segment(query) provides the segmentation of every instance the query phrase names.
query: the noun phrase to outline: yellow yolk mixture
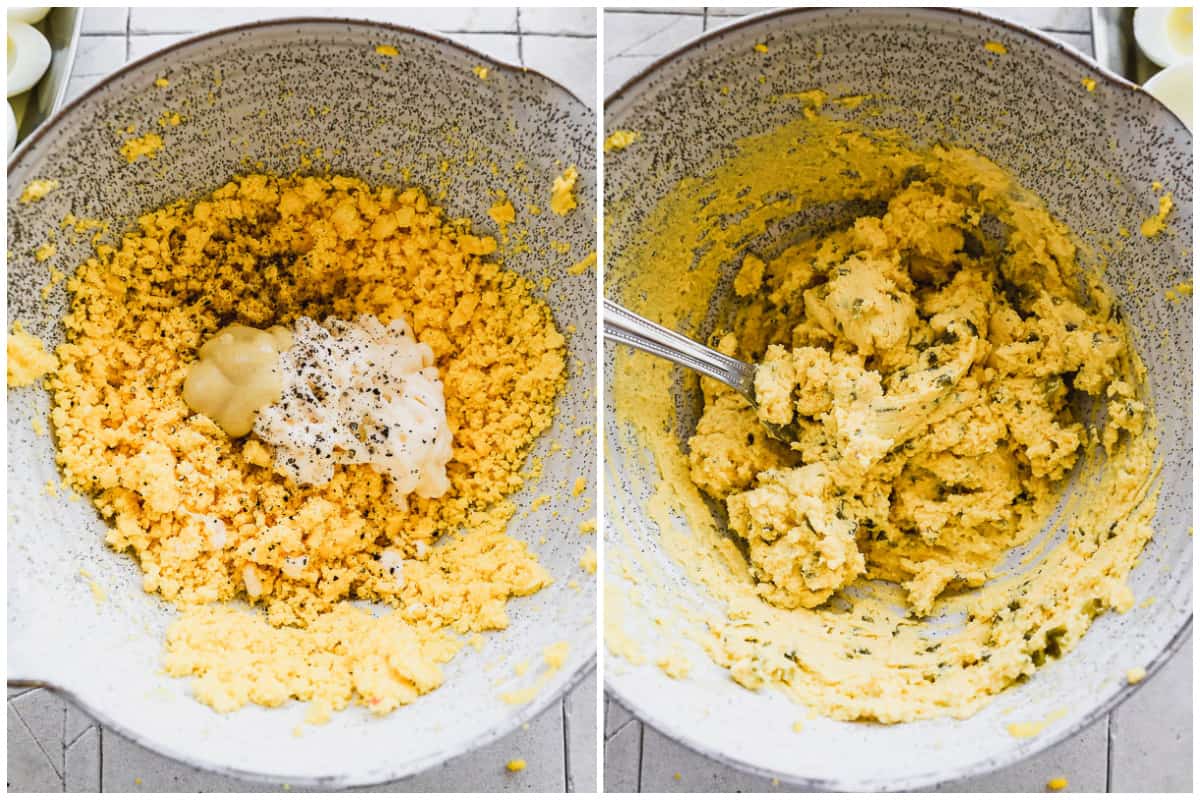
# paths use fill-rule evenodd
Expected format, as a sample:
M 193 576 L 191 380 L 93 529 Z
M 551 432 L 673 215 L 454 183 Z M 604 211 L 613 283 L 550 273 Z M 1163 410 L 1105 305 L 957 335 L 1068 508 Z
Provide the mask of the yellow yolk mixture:
M 64 483 L 91 498 L 110 525 L 107 542 L 137 559 L 145 586 L 184 610 L 168 632 L 165 666 L 171 676 L 195 676 L 196 697 L 223 712 L 251 703 L 277 705 L 293 698 L 312 702 L 313 722 L 353 702 L 383 714 L 442 684 L 441 666 L 462 646 L 461 635 L 507 627 L 506 600 L 534 593 L 552 580 L 525 545 L 504 533 L 516 507 L 505 496 L 522 486 L 521 466 L 534 439 L 552 423 L 554 400 L 565 384 L 565 341 L 530 282 L 489 259 L 497 245 L 491 237 L 473 235 L 465 221 L 451 221 L 416 188 L 373 187 L 353 178 L 246 176 L 234 180 L 199 202 L 180 202 L 144 215 L 116 248 L 102 243 L 67 283 L 72 299 L 57 369 L 47 379 Z M 203 345 L 231 323 L 258 329 L 293 325 L 298 318 L 352 320 L 369 314 L 385 325 L 402 316 L 434 354 L 454 443 L 447 491 L 440 498 L 409 497 L 406 509 L 391 502 L 385 478 L 367 465 L 339 465 L 328 483 L 300 487 L 273 469 L 270 448 L 252 435 L 234 438 L 184 401 L 185 380 Z M 380 601 L 395 609 L 379 619 L 344 602 L 353 599 Z M 251 611 L 214 603 L 237 598 L 251 601 Z
M 661 358 L 618 350 L 613 392 L 625 453 L 649 452 L 662 479 L 647 489 L 646 517 L 657 524 L 663 548 L 726 613 L 680 613 L 678 633 L 699 643 L 747 689 L 774 686 L 828 717 L 892 722 L 970 713 L 1078 642 L 1097 615 L 1134 605 L 1125 579 L 1149 537 L 1157 490 L 1154 427 L 1142 366 L 1111 293 L 1090 269 L 1071 232 L 1001 168 L 968 148 L 915 148 L 900 132 L 864 130 L 814 114 L 739 144 L 737 153 L 702 177 L 685 179 L 647 215 L 635 242 L 612 266 L 630 308 L 693 337 L 723 277 L 732 290 L 718 302 L 712 344 L 723 352 L 758 365 L 755 406 L 724 384 L 683 374 Z M 612 612 L 605 622 L 609 650 L 637 662 L 642 652 Z M 680 439 L 677 403 L 680 385 L 703 402 L 693 433 Z M 648 591 L 642 567 L 636 584 L 606 584 L 606 609 Z M 813 230 L 780 242 L 774 225 L 822 209 Z M 790 426 L 792 442 L 780 442 L 767 434 L 765 422 Z M 1061 500 L 1063 511 L 1042 534 Z

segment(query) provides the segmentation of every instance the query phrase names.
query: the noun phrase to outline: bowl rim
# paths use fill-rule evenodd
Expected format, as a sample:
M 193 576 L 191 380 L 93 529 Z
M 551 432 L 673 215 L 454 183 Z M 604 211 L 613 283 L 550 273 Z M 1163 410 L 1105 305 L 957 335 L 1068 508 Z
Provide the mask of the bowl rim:
M 125 74 L 177 51 L 204 41 L 236 33 L 259 29 L 289 26 L 295 24 L 385 28 L 398 33 L 415 35 L 442 46 L 450 48 L 490 63 L 488 67 L 515 74 L 531 75 L 547 82 L 589 111 L 592 107 L 560 82 L 536 69 L 511 63 L 483 53 L 444 34 L 417 29 L 410 26 L 359 18 L 327 16 L 305 16 L 301 15 L 266 19 L 217 28 L 186 37 L 127 63 L 107 74 L 75 98 L 59 107 L 26 137 L 19 142 L 7 161 L 8 172 L 12 172 L 16 164 L 34 142 L 45 136 L 66 114 Z
M 208 761 L 149 740 L 112 719 L 104 710 L 89 703 L 68 687 L 34 679 L 8 680 L 9 687 L 46 688 L 69 699 L 105 727 L 141 746 L 187 765 L 232 778 L 263 783 L 287 783 L 297 787 L 331 790 L 371 786 L 415 776 L 493 743 L 539 715 L 581 683 L 596 667 L 597 653 L 594 642 L 590 652 L 558 686 L 541 692 L 530 702 L 500 723 L 474 736 L 458 752 L 434 754 L 396 767 L 391 760 L 375 770 L 354 774 L 338 774 L 313 777 L 257 772 Z M 297 25 L 334 28 L 374 28 L 421 38 L 479 60 L 492 69 L 519 75 L 530 75 L 547 83 L 552 91 L 559 91 L 583 113 L 596 115 L 591 107 L 561 83 L 537 70 L 514 64 L 488 55 L 444 35 L 388 22 L 343 17 L 288 16 L 222 27 L 187 37 L 125 64 L 105 76 L 74 99 L 57 110 L 20 143 L 8 159 L 7 170 L 9 177 L 20 166 L 34 144 L 55 130 L 64 119 L 86 101 L 109 87 L 127 74 L 201 43 L 249 31 L 283 28 Z
M 1062 730 L 1026 740 L 1001 754 L 982 759 L 958 771 L 933 770 L 891 781 L 885 785 L 864 784 L 853 779 L 818 780 L 765 768 L 711 748 L 697 741 L 690 731 L 638 708 L 605 671 L 604 690 L 629 714 L 673 740 L 706 757 L 754 776 L 779 780 L 802 790 L 840 792 L 920 790 L 947 781 L 977 777 L 1012 765 L 1050 748 L 1075 735 L 1112 711 L 1139 689 L 1177 653 L 1192 629 L 1194 612 L 1189 612 L 1164 648 L 1145 667 L 1147 677 L 1135 684 L 1125 684 L 1115 693 Z M 618 103 L 634 93 L 660 69 L 681 57 L 698 45 L 762 22 L 784 18 L 802 17 L 815 13 L 848 13 L 854 9 L 845 8 L 802 7 L 777 9 L 751 14 L 694 37 L 646 66 L 605 97 L 604 108 L 606 115 Z M 1009 29 L 1053 48 L 1122 90 L 1144 95 L 1162 108 L 1190 138 L 1191 131 L 1174 112 L 1142 87 L 1098 64 L 1073 48 L 1036 29 L 971 9 L 937 7 L 915 9 L 921 12 L 950 18 L 963 17 Z M 869 7 L 869 12 L 903 13 L 915 10 L 907 7 Z
M 804 16 L 815 13 L 842 13 L 862 11 L 892 13 L 909 13 L 913 11 L 949 17 L 964 17 L 999 26 L 1028 37 L 1050 47 L 1096 73 L 1107 82 L 1123 90 L 1146 96 L 1173 118 L 1191 136 L 1191 131 L 1175 113 L 1141 86 L 1103 66 L 1074 48 L 1035 28 L 969 8 L 945 7 L 868 7 L 804 7 L 775 9 L 746 15 L 710 31 L 697 35 L 644 67 L 605 96 L 604 107 L 606 111 L 662 67 L 678 58 L 697 45 L 731 32 L 765 21 L 779 18 Z

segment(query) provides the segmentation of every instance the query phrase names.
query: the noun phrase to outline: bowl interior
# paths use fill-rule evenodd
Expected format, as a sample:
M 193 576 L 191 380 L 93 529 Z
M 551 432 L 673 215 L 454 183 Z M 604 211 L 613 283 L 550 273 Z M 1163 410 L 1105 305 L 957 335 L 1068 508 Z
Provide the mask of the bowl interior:
M 90 253 L 89 244 L 59 233 L 56 258 L 40 264 L 31 255 L 67 214 L 110 221 L 117 235 L 136 215 L 182 197 L 206 194 L 242 171 L 329 171 L 360 176 L 372 184 L 418 185 L 453 218 L 469 218 L 480 231 L 501 237 L 486 213 L 501 188 L 519 209 L 532 202 L 547 207 L 553 179 L 571 164 L 579 168 L 578 209 L 565 218 L 548 213 L 528 218 L 527 248 L 500 246 L 506 267 L 532 279 L 568 338 L 569 376 L 552 429 L 540 438 L 533 454 L 544 461 L 542 475 L 513 497 L 519 510 L 510 534 L 525 540 L 556 579 L 551 588 L 509 604 L 511 627 L 488 637 L 481 653 L 468 647 L 447 667 L 445 687 L 380 720 L 355 707 L 293 737 L 306 709 L 296 702 L 273 710 L 251 707 L 225 717 L 190 699 L 188 681 L 167 678 L 159 671 L 163 633 L 175 610 L 143 591 L 134 561 L 103 546 L 104 525 L 89 503 L 42 491 L 57 475 L 51 438 L 35 435 L 29 420 L 47 417 L 48 395 L 39 388 L 10 391 L 8 409 L 8 593 L 9 677 L 48 681 L 75 697 L 88 711 L 144 745 L 191 763 L 236 774 L 331 786 L 383 781 L 414 773 L 514 729 L 558 697 L 594 660 L 595 588 L 578 564 L 590 540 L 579 533 L 581 523 L 596 516 L 591 504 L 560 489 L 581 475 L 595 486 L 594 448 L 582 426 L 595 417 L 594 272 L 565 272 L 595 248 L 594 114 L 565 90 L 539 74 L 499 64 L 435 37 L 385 25 L 344 21 L 293 20 L 236 28 L 197 38 L 133 65 L 81 98 L 23 147 L 9 167 L 8 315 L 54 347 L 61 339 L 66 296 L 62 283 L 42 299 L 51 264 L 68 273 Z M 565 639 L 571 643 L 568 661 L 527 705 L 505 705 L 499 693 L 531 684 L 536 676 L 514 677 L 512 665 L 527 659 L 540 664 L 541 647 Z M 166 144 L 155 159 L 126 163 L 118 151 L 130 125 L 137 134 L 159 130 Z M 33 178 L 57 179 L 61 187 L 36 204 L 17 203 L 22 188 Z M 183 125 L 161 128 L 156 122 L 165 110 L 183 114 Z M 103 603 L 92 599 L 91 580 L 108 596 Z M 486 82 L 471 70 L 478 64 L 491 68 Z M 397 55 L 380 55 L 376 45 L 392 45 Z M 571 244 L 566 254 L 551 247 L 551 240 Z M 540 507 L 531 501 L 544 493 L 554 498 Z
M 1103 615 L 1076 648 L 965 721 L 945 718 L 891 726 L 813 719 L 776 691 L 745 691 L 690 641 L 670 642 L 672 603 L 723 615 L 713 598 L 662 551 L 659 528 L 643 511 L 660 474 L 624 423 L 610 413 L 606 426 L 606 575 L 606 635 L 641 643 L 646 663 L 608 658 L 606 687 L 642 719 L 697 750 L 743 768 L 820 789 L 902 790 L 994 769 L 1045 747 L 1082 726 L 1130 691 L 1122 677 L 1130 666 L 1161 664 L 1191 616 L 1191 304 L 1169 299 L 1168 290 L 1191 277 L 1192 142 L 1188 130 L 1156 101 L 1034 33 L 969 13 L 902 9 L 804 9 L 753 18 L 694 43 L 616 92 L 606 106 L 606 132 L 635 129 L 643 138 L 606 161 L 606 294 L 654 318 L 627 289 L 640 270 L 652 269 L 684 286 L 687 263 L 638 264 L 632 257 L 648 214 L 683 178 L 701 176 L 734 152 L 736 141 L 795 122 L 801 106 L 777 101 L 782 94 L 822 89 L 832 97 L 871 95 L 874 102 L 830 112 L 872 129 L 901 129 L 921 145 L 944 142 L 972 147 L 1013 173 L 1096 253 L 1109 254 L 1104 266 L 1149 372 L 1149 388 L 1158 419 L 1162 484 L 1152 539 L 1130 579 L 1135 597 L 1156 599 L 1127 613 Z M 851 206 L 831 206 L 773 229 L 751 248 L 769 257 L 839 217 L 863 213 Z M 1138 224 L 1156 209 L 1155 180 L 1173 191 L 1177 209 L 1171 230 L 1151 240 L 1137 235 Z M 680 438 L 690 435 L 701 407 L 695 384 L 678 373 L 675 400 Z M 713 329 L 736 263 L 729 263 L 707 309 L 697 309 L 689 333 L 700 339 Z M 670 680 L 653 662 L 672 646 L 684 650 L 694 668 L 688 680 Z M 1006 724 L 1051 719 L 1035 739 L 1012 738 Z M 610 349 L 605 360 L 606 397 L 612 397 L 617 352 Z M 1120 225 L 1135 233 L 1109 252 Z M 1003 56 L 984 48 L 991 40 L 1006 45 Z M 791 730 L 796 720 L 805 719 L 800 735 Z

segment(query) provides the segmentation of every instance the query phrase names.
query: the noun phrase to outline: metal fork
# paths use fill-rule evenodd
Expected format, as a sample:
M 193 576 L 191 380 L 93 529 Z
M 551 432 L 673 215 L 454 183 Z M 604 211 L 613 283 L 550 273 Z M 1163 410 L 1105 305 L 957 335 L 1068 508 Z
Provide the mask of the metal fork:
M 603 308 L 603 330 L 606 339 L 618 342 L 666 359 L 728 385 L 742 395 L 757 409 L 758 405 L 755 395 L 755 375 L 758 367 L 723 354 L 642 317 L 605 298 Z M 771 437 L 786 444 L 797 440 L 795 429 L 790 425 L 783 426 L 761 422 Z

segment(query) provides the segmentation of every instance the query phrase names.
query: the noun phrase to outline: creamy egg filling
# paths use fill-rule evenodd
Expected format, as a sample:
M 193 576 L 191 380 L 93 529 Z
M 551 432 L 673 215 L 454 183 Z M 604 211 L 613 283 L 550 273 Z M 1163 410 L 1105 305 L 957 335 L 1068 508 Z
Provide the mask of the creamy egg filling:
M 677 579 L 647 559 L 631 531 L 611 535 L 606 608 L 640 608 L 654 595 L 653 630 L 695 641 L 748 690 L 774 686 L 831 718 L 896 722 L 944 715 L 965 716 L 1073 647 L 1100 613 L 1130 610 L 1135 602 L 1126 580 L 1150 534 L 1157 493 L 1154 424 L 1142 366 L 1114 297 L 1069 229 L 998 165 L 968 148 L 918 147 L 897 130 L 871 130 L 812 112 L 777 130 L 740 141 L 730 157 L 681 182 L 647 213 L 608 270 L 622 300 L 637 312 L 695 337 L 702 319 L 717 319 L 712 343 L 724 352 L 761 365 L 756 408 L 725 385 L 688 375 L 645 353 L 617 351 L 613 389 L 623 481 L 611 503 L 647 495 L 641 510 L 665 551 L 694 580 L 682 603 Z M 670 660 L 672 635 L 640 642 L 619 612 L 605 614 L 609 650 L 634 662 Z M 768 436 L 763 422 L 796 425 L 798 438 L 787 447 Z M 702 413 L 689 429 L 692 399 L 701 399 Z M 620 216 L 626 198 L 615 197 L 609 207 Z

